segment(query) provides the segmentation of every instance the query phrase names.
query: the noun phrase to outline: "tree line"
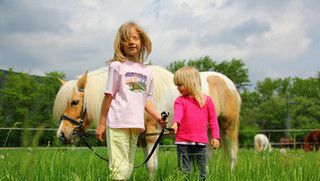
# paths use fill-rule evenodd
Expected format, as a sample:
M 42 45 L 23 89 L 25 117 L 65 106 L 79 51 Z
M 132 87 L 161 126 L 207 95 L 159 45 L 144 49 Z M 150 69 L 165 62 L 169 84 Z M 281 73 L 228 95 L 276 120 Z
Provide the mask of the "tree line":
M 194 66 L 200 71 L 215 71 L 224 74 L 234 82 L 241 95 L 242 103 L 240 117 L 240 129 L 239 140 L 241 146 L 251 146 L 252 144 L 254 135 L 265 130 L 277 130 L 290 129 L 294 130 L 305 129 L 320 129 L 320 71 L 317 72 L 315 77 L 304 78 L 294 77 L 279 78 L 273 79 L 268 77 L 263 80 L 258 81 L 253 89 L 249 77 L 249 72 L 242 60 L 238 59 L 226 60 L 219 63 L 207 56 L 196 59 L 184 60 L 177 60 L 172 62 L 167 68 L 169 71 L 174 72 L 184 66 Z M 0 127 L 43 128 L 57 128 L 59 123 L 52 118 L 52 109 L 55 96 L 61 85 L 58 78 L 65 78 L 65 74 L 61 72 L 51 72 L 42 77 L 29 75 L 25 73 L 17 73 L 10 69 L 6 72 L 0 73 Z M 0 146 L 28 146 L 33 145 L 38 146 L 59 145 L 54 131 L 40 132 L 42 131 L 20 131 L 0 130 Z M 282 132 L 278 133 L 264 133 L 269 136 L 271 141 L 276 142 L 282 137 L 294 137 L 296 141 L 302 141 L 307 132 Z M 172 138 L 167 138 L 162 141 L 163 144 L 172 143 Z M 96 143 L 93 136 L 91 142 Z

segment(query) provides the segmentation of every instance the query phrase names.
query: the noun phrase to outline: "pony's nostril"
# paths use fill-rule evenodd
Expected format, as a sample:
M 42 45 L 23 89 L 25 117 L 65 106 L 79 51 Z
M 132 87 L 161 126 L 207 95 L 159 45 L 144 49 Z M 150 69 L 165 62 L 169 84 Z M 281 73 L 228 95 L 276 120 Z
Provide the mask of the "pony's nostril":
M 61 134 L 61 136 L 60 137 L 64 139 L 66 139 L 65 135 L 62 131 Z
M 58 137 L 61 142 L 65 144 L 66 142 L 67 144 L 67 140 L 64 133 L 62 132 L 61 131 L 61 135 Z

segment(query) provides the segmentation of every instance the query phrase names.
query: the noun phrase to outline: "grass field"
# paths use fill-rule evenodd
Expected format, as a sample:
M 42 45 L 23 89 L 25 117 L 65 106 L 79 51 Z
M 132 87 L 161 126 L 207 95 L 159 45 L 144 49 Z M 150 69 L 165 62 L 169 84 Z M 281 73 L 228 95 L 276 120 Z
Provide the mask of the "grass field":
M 48 149 L 29 148 L 25 149 L 12 150 L 0 149 L 0 181 L 5 180 L 15 181 L 16 180 L 23 180 L 37 181 L 50 180 L 54 181 L 61 180 L 86 180 L 90 181 L 103 180 L 109 180 L 108 175 L 107 163 L 97 157 L 88 149 L 66 149 L 62 150 Z M 256 153 L 250 149 L 240 149 L 238 157 L 238 162 L 235 171 L 231 173 L 229 167 L 229 163 L 224 158 L 222 150 L 220 149 L 208 155 L 210 157 L 208 165 L 207 180 L 229 181 L 231 180 L 235 181 L 240 180 L 248 181 L 252 180 L 265 181 L 283 180 L 288 181 L 320 181 L 320 152 L 305 153 L 301 150 L 287 150 L 286 153 L 280 153 L 279 149 L 275 149 L 270 153 Z M 154 180 L 173 181 L 185 180 L 185 176 L 178 171 L 177 166 L 177 158 L 175 149 L 160 149 L 159 156 L 159 168 L 156 175 L 154 176 Z M 144 166 L 134 170 L 131 180 L 137 181 L 150 180 Z M 137 164 L 143 162 L 142 150 L 138 148 L 136 159 Z M 193 172 L 190 177 L 190 180 L 198 180 L 198 172 Z M 102 154 L 107 154 L 106 148 L 100 148 L 96 151 Z

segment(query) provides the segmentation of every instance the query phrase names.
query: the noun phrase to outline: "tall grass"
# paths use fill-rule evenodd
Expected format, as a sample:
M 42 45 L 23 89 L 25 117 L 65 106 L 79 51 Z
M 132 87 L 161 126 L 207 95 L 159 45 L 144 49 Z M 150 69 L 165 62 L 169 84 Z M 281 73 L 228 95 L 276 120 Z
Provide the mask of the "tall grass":
M 72 149 L 62 150 L 46 149 L 28 148 L 30 149 L 8 150 L 0 150 L 0 181 L 5 180 L 30 180 L 34 181 L 51 180 L 110 180 L 106 162 L 98 158 L 88 149 Z M 320 180 L 320 175 L 319 171 L 320 165 L 320 152 L 305 153 L 301 150 L 287 150 L 286 153 L 281 153 L 276 148 L 270 153 L 257 153 L 253 150 L 240 148 L 237 165 L 234 172 L 230 172 L 230 166 L 228 162 L 224 157 L 222 150 L 214 151 L 208 155 L 208 165 L 207 180 L 236 180 L 265 180 L 306 181 L 304 180 L 316 181 Z M 185 180 L 186 176 L 180 173 L 177 167 L 177 158 L 175 150 L 167 150 L 161 149 L 159 153 L 159 168 L 157 172 L 154 176 L 154 180 L 177 181 Z M 131 180 L 136 181 L 151 180 L 144 166 L 133 171 Z M 139 148 L 136 157 L 136 164 L 143 162 L 143 156 L 142 152 Z M 198 180 L 199 176 L 199 172 L 194 172 L 190 175 L 189 180 L 194 181 Z M 99 148 L 97 152 L 107 155 L 106 148 Z

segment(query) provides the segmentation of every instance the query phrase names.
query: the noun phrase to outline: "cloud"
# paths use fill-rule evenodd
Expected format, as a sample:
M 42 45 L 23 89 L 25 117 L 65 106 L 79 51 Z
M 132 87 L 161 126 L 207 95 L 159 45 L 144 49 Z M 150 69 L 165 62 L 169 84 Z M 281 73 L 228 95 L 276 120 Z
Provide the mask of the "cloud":
M 319 12 L 320 2 L 316 0 L 304 1 L 293 0 L 275 1 L 258 1 L 248 0 L 244 1 L 222 0 L 197 1 L 193 0 L 163 1 L 129 1 L 125 0 L 109 1 L 101 1 L 97 0 L 89 1 L 30 1 L 26 0 L 20 1 L 0 1 L 0 68 L 12 67 L 16 70 L 29 71 L 38 74 L 53 71 L 64 71 L 70 79 L 88 70 L 93 70 L 106 65 L 105 61 L 113 56 L 113 41 L 119 26 L 126 21 L 133 20 L 142 26 L 149 34 L 153 42 L 153 51 L 150 58 L 154 64 L 167 66 L 174 60 L 193 59 L 208 55 L 216 61 L 229 60 L 233 58 L 242 59 L 249 70 L 251 81 L 260 80 L 268 76 L 272 77 L 295 76 L 313 76 L 320 67 L 319 55 L 320 37 L 318 31 L 320 27 Z M 311 64 L 312 66 L 305 65 L 302 60 Z M 300 70 L 305 67 L 308 71 Z

